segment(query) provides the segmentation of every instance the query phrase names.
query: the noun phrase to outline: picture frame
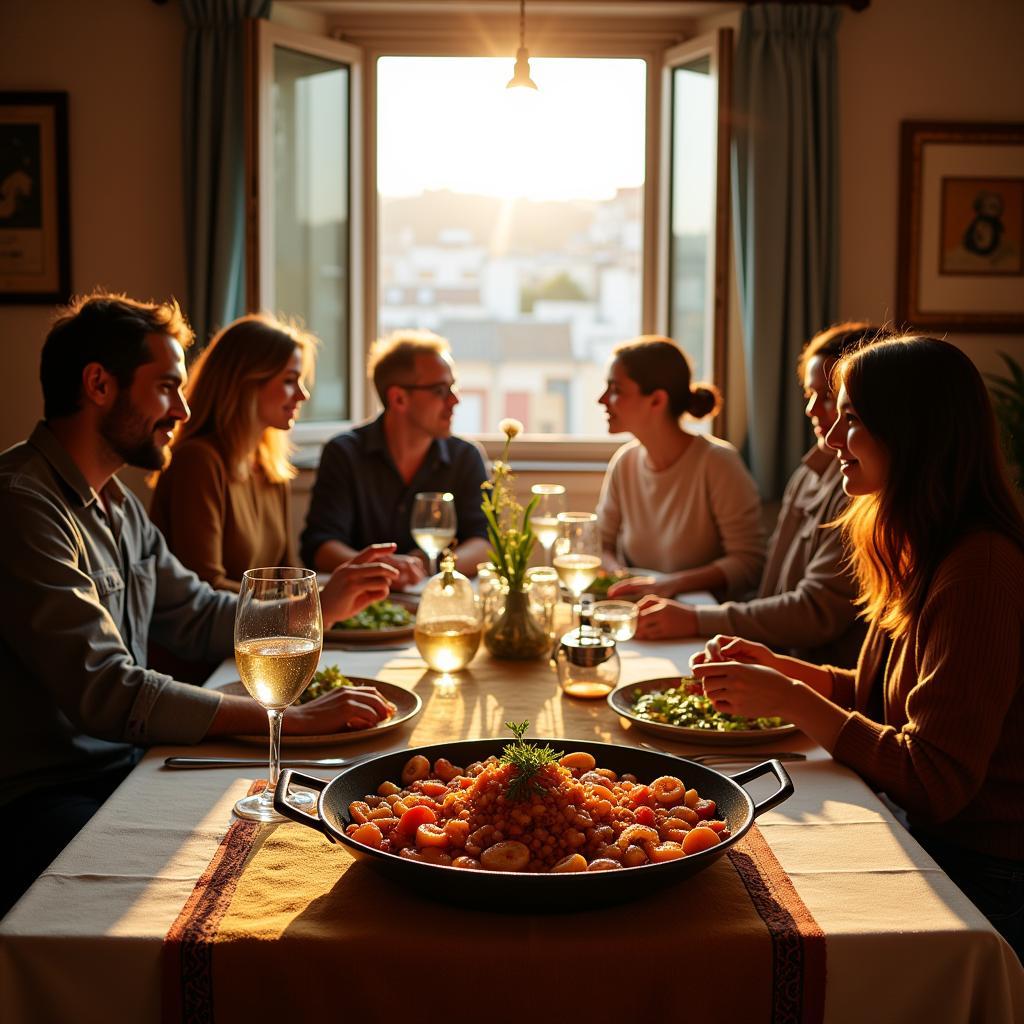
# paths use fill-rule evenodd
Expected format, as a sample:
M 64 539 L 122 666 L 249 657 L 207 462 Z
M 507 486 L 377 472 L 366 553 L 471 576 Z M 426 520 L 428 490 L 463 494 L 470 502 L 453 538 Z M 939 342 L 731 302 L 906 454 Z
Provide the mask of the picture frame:
M 905 121 L 901 126 L 897 300 L 896 319 L 904 326 L 935 331 L 966 332 L 1024 332 L 1024 124 Z
M 0 91 L 0 304 L 58 304 L 70 298 L 70 236 L 68 168 L 68 94 L 64 92 L 20 92 Z

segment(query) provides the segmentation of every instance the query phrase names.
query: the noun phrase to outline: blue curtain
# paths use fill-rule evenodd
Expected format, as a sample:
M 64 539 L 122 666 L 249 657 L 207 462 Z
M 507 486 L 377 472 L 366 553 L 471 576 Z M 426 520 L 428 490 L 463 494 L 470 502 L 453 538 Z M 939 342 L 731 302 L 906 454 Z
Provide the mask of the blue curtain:
M 841 12 L 831 7 L 772 3 L 750 7 L 743 12 L 737 49 L 734 90 L 733 184 L 737 257 L 747 370 L 748 432 L 746 456 L 765 500 L 778 498 L 809 442 L 794 366 L 802 346 L 813 334 L 834 321 L 837 303 L 837 137 L 836 34 Z
M 244 91 L 245 45 L 244 18 L 267 18 L 272 0 L 182 0 L 182 11 L 187 27 L 184 62 L 183 135 L 185 224 L 188 267 L 188 314 L 199 343 L 205 342 L 209 333 L 245 312 L 245 156 Z

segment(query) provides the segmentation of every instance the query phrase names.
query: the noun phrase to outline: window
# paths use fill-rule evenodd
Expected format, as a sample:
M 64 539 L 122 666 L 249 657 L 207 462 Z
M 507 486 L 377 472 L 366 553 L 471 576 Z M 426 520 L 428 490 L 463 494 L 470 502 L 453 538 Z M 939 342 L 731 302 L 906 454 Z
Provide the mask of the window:
M 673 333 L 690 352 L 701 376 L 720 378 L 725 305 L 722 287 L 727 218 L 717 56 L 729 32 L 666 50 L 630 27 L 588 35 L 573 16 L 549 36 L 554 56 L 530 60 L 541 93 L 523 98 L 505 90 L 511 59 L 475 56 L 467 39 L 424 21 L 401 36 L 366 15 L 367 27 L 347 19 L 345 35 L 361 46 L 306 36 L 263 22 L 256 124 L 261 125 L 260 180 L 275 184 L 259 191 L 257 305 L 302 316 L 323 341 L 313 401 L 299 426 L 300 439 L 325 437 L 372 406 L 362 364 L 372 338 L 402 326 L 433 329 L 452 341 L 462 398 L 454 429 L 467 435 L 493 432 L 499 417 L 514 408 L 532 435 L 566 438 L 608 439 L 598 398 L 612 346 L 642 332 Z M 329 185 L 329 214 L 318 199 Z

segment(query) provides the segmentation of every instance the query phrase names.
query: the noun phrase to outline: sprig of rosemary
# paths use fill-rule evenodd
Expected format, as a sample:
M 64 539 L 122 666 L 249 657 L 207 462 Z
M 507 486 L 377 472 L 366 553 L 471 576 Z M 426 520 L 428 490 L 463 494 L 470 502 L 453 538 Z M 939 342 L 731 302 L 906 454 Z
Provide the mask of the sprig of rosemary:
M 564 754 L 560 751 L 556 752 L 549 746 L 540 747 L 535 744 L 524 742 L 523 737 L 530 723 L 525 721 L 519 723 L 506 721 L 505 726 L 514 734 L 515 741 L 505 746 L 499 762 L 515 767 L 517 773 L 510 779 L 507 796 L 510 801 L 524 800 L 533 792 L 544 793 L 545 789 L 535 778 L 536 773 L 543 767 L 557 762 Z

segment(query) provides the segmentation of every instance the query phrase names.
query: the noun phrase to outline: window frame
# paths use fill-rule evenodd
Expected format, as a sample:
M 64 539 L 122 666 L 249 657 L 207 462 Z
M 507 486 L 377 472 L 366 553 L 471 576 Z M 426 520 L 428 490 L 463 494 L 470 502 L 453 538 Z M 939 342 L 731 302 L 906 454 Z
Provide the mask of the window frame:
M 324 21 L 329 40 L 276 25 L 284 38 L 343 42 L 361 53 L 358 81 L 353 67 L 351 126 L 352 295 L 350 360 L 352 421 L 298 422 L 292 435 L 309 462 L 312 452 L 336 434 L 379 410 L 379 402 L 365 374 L 365 357 L 378 332 L 378 236 L 376 66 L 382 56 L 508 56 L 510 61 L 518 45 L 518 13 L 450 10 L 403 14 L 398 27 L 393 12 L 353 11 Z M 646 65 L 645 178 L 643 192 L 641 279 L 641 333 L 665 333 L 669 316 L 667 285 L 668 241 L 662 227 L 668 214 L 668 156 L 672 139 L 665 137 L 668 71 L 667 59 L 681 44 L 691 46 L 711 40 L 728 49 L 719 66 L 723 75 L 728 72 L 732 33 L 728 29 L 698 37 L 693 20 L 662 15 L 646 17 L 591 12 L 529 11 L 526 42 L 532 57 L 642 58 Z M 728 299 L 728 130 L 719 92 L 719 189 L 716 217 L 715 315 L 714 372 L 716 381 L 723 379 Z M 591 438 L 568 435 L 530 434 L 517 441 L 517 463 L 554 464 L 577 467 L 603 465 L 628 437 Z M 503 436 L 487 433 L 473 435 L 492 459 L 500 452 Z M 720 191 L 724 157 L 726 191 Z M 357 273 L 361 280 L 361 293 L 355 290 Z

